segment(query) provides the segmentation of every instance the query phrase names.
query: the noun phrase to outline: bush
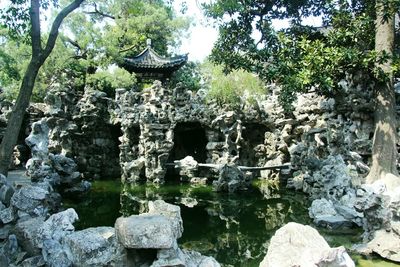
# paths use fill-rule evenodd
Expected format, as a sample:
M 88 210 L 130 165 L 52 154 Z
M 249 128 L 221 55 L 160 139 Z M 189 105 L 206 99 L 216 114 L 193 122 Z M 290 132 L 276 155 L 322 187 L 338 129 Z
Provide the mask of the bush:
M 234 70 L 226 75 L 223 71 L 223 67 L 219 65 L 213 65 L 210 63 L 205 63 L 203 66 L 203 72 L 206 80 L 205 82 L 208 87 L 208 91 L 206 99 L 209 102 L 214 100 L 220 105 L 226 104 L 237 107 L 244 101 L 249 101 L 251 105 L 257 97 L 266 94 L 266 89 L 262 81 L 255 75 L 243 70 Z

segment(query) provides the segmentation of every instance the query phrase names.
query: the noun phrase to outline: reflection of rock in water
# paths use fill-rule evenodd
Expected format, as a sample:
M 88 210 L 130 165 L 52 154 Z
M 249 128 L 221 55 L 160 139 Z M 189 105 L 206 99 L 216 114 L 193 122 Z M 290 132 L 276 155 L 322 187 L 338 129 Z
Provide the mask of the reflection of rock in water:
M 191 248 L 217 258 L 220 262 L 236 266 L 240 262 L 246 266 L 255 265 L 261 261 L 267 246 L 267 241 L 274 234 L 275 230 L 289 221 L 295 221 L 305 223 L 309 222 L 305 197 L 294 192 L 282 192 L 275 184 L 271 185 L 262 184 L 261 190 L 253 188 L 248 192 L 240 194 L 226 194 L 213 192 L 211 186 L 194 186 L 183 184 L 156 186 L 152 184 L 125 186 L 121 197 L 122 211 L 123 215 L 135 214 L 147 209 L 147 200 L 162 199 L 172 204 L 180 205 L 185 230 L 182 237 L 179 241 L 186 248 Z
M 185 249 L 198 251 L 198 252 L 202 253 L 206 253 L 212 251 L 210 250 L 215 250 L 215 246 L 206 239 L 201 239 L 203 240 L 199 240 L 191 241 L 183 243 L 182 247 Z

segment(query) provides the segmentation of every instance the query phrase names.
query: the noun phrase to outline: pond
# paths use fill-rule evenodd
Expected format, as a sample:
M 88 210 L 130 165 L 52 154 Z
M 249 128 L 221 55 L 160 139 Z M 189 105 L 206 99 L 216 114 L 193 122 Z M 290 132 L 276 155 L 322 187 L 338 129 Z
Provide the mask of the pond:
M 161 186 L 150 184 L 122 186 L 118 181 L 95 181 L 89 195 L 79 200 L 64 200 L 64 206 L 75 208 L 81 220 L 75 224 L 77 229 L 99 226 L 114 226 L 115 219 L 122 215 L 127 216 L 145 211 L 145 201 L 160 199 L 180 206 L 184 225 L 184 234 L 178 241 L 181 247 L 198 251 L 205 255 L 212 256 L 225 266 L 258 266 L 265 255 L 270 239 L 278 228 L 289 222 L 296 222 L 304 224 L 311 224 L 308 213 L 309 202 L 304 194 L 288 190 L 282 190 L 276 185 L 257 181 L 249 191 L 235 194 L 215 193 L 210 186 L 192 186 L 188 184 L 165 184 Z M 360 241 L 361 232 L 357 229 L 337 232 L 318 229 L 331 246 L 344 245 L 348 247 Z M 376 259 L 365 259 L 355 256 L 351 257 L 356 260 L 358 266 L 366 267 L 373 266 L 391 267 L 397 265 Z

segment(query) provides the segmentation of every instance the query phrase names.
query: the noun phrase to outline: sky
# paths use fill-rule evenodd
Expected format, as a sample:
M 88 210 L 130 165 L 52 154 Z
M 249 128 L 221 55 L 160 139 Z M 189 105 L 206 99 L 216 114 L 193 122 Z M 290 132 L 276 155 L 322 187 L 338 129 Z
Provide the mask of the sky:
M 178 52 L 183 53 L 188 53 L 189 61 L 203 61 L 211 52 L 214 43 L 217 39 L 218 34 L 218 30 L 213 27 L 211 21 L 205 18 L 201 9 L 200 3 L 205 2 L 200 0 L 197 1 L 193 0 L 188 0 L 186 1 L 188 9 L 184 16 L 188 16 L 192 17 L 194 24 L 191 28 L 189 34 L 187 38 L 183 38 L 182 45 Z M 174 7 L 178 15 L 180 13 L 180 9 L 181 3 L 185 0 L 176 0 L 174 3 Z
M 213 45 L 217 39 L 218 35 L 218 30 L 214 28 L 210 19 L 206 19 L 201 8 L 201 3 L 213 1 L 211 0 L 175 0 L 174 7 L 177 14 L 180 14 L 180 9 L 182 2 L 186 2 L 188 8 L 185 15 L 193 18 L 195 25 L 191 27 L 190 32 L 187 38 L 183 38 L 182 45 L 177 52 L 183 54 L 188 53 L 189 61 L 203 61 L 211 52 Z M 302 25 L 311 25 L 316 26 L 322 24 L 322 19 L 318 17 L 310 17 L 303 20 Z M 273 20 L 272 23 L 274 28 L 278 30 L 289 26 L 289 20 Z M 257 40 L 257 34 L 255 31 L 254 36 Z
M 181 14 L 180 11 L 182 2 L 186 2 L 187 7 L 187 11 L 183 16 L 189 16 L 192 18 L 194 25 L 190 28 L 188 36 L 183 37 L 181 48 L 177 49 L 177 53 L 182 54 L 188 53 L 189 61 L 203 61 L 211 52 L 213 45 L 217 39 L 218 35 L 218 30 L 213 27 L 211 20 L 205 17 L 201 8 L 201 3 L 213 1 L 211 0 L 174 0 L 174 7 L 177 14 Z M 275 29 L 280 29 L 288 26 L 288 21 L 276 20 L 273 23 Z M 321 18 L 309 18 L 302 23 L 309 25 L 316 25 L 321 24 Z M 0 7 L 5 7 L 10 0 L 0 0 Z M 42 24 L 46 24 L 49 22 L 45 22 Z

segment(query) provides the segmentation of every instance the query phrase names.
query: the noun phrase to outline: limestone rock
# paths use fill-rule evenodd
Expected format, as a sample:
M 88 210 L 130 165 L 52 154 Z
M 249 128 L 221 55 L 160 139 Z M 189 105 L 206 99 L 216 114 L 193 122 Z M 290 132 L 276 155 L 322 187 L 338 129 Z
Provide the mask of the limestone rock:
M 31 257 L 24 260 L 21 264 L 22 267 L 40 267 L 45 266 L 45 262 L 42 256 L 33 256 L 35 257 Z
M 133 215 L 127 218 L 121 217 L 116 220 L 115 227 L 119 242 L 126 248 L 131 248 L 142 249 L 146 248 L 165 249 L 171 248 L 174 242 L 177 238 L 175 230 L 169 218 L 161 215 L 142 214 L 140 215 Z
M 7 184 L 3 184 L 0 189 L 0 201 L 6 205 L 7 207 L 10 204 L 11 198 L 14 193 L 14 188 L 11 186 Z
M 90 228 L 75 232 L 63 238 L 63 244 L 69 248 L 71 261 L 74 266 L 83 266 L 87 267 L 92 266 L 102 266 L 107 265 L 117 260 L 122 260 L 123 247 L 117 242 L 114 228 L 110 227 L 97 227 L 95 228 Z
M 75 230 L 73 223 L 78 220 L 78 216 L 74 209 L 70 208 L 66 210 L 52 215 L 43 223 L 43 224 L 38 231 L 38 236 L 43 240 L 51 240 L 60 241 L 65 235 L 69 234 Z
M 400 234 L 394 230 L 390 231 L 383 230 L 379 230 L 374 233 L 374 237 L 367 245 L 367 249 L 378 254 L 382 257 L 395 262 L 400 262 Z
M 24 250 L 28 252 L 29 255 L 33 256 L 39 254 L 40 252 L 39 248 L 42 247 L 41 240 L 38 236 L 38 231 L 43 225 L 45 218 L 43 217 L 35 217 L 37 218 L 32 218 L 28 220 L 18 222 L 15 227 L 15 234 L 17 238 L 19 243 Z
M 51 239 L 46 239 L 43 243 L 42 253 L 44 261 L 46 262 L 46 266 L 53 267 L 71 267 L 72 263 L 68 256 L 67 252 L 60 243 L 56 241 Z
M 352 222 L 344 217 L 336 211 L 333 202 L 324 198 L 322 199 L 318 199 L 313 201 L 311 206 L 309 209 L 309 213 L 310 217 L 314 219 L 314 223 L 319 226 L 328 227 L 334 229 L 344 227 L 352 227 Z
M 32 124 L 32 130 L 29 136 L 25 140 L 27 144 L 30 148 L 31 149 L 32 157 L 39 158 L 43 160 L 47 159 L 48 155 L 48 138 L 49 128 L 46 122 L 46 118 Z
M 47 215 L 47 204 L 46 200 L 49 195 L 49 192 L 42 188 L 38 186 L 26 185 L 28 186 L 24 186 L 15 192 L 11 199 L 11 206 L 12 206 L 24 212 L 34 215 L 44 216 Z
M 260 267 L 288 267 L 297 266 L 306 267 L 331 266 L 354 267 L 354 263 L 348 255 L 343 247 L 335 248 L 330 248 L 328 244 L 320 234 L 314 228 L 291 222 L 287 224 L 279 229 L 271 239 L 267 254 L 260 264 Z
M 183 250 L 179 249 L 175 241 L 173 248 L 168 249 L 164 249 L 158 250 L 157 255 L 157 260 L 152 263 L 151 267 L 164 267 L 175 266 L 196 267 L 220 267 L 220 265 L 213 257 L 203 256 L 199 252 L 187 250 Z
M 234 192 L 242 190 L 246 190 L 250 184 L 250 179 L 248 179 L 245 175 L 237 166 L 232 164 L 231 165 L 225 164 L 227 165 L 222 166 L 219 173 L 219 177 L 217 181 L 214 181 L 213 185 L 217 191 L 230 192 Z
M 174 236 L 176 236 L 176 238 L 180 238 L 182 236 L 183 230 L 183 223 L 181 215 L 181 211 L 179 206 L 170 204 L 162 200 L 157 200 L 155 201 L 150 201 L 148 204 L 149 209 L 148 214 L 156 214 L 163 215 L 170 219 L 172 226 L 173 224 L 174 232 Z
M 184 259 L 187 267 L 220 267 L 221 265 L 212 257 L 210 257 L 204 256 L 199 253 L 194 251 L 182 250 Z
M 7 224 L 13 222 L 16 218 L 14 209 L 11 207 L 7 208 L 6 208 L 0 211 L 0 220 L 3 224 Z

